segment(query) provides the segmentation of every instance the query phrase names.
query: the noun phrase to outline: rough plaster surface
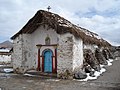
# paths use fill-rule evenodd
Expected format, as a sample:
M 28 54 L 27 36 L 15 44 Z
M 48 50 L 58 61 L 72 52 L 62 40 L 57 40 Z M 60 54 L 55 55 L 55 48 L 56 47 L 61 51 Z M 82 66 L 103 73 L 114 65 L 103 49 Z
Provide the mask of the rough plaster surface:
M 13 67 L 15 71 L 19 73 L 23 73 L 27 71 L 27 70 L 36 69 L 38 64 L 38 48 L 40 48 L 40 57 L 45 49 L 51 49 L 53 52 L 53 56 L 55 53 L 54 51 L 55 47 L 45 46 L 39 47 L 35 46 L 39 44 L 45 45 L 45 38 L 48 37 L 50 38 L 50 43 L 53 44 L 57 44 L 57 74 L 63 73 L 67 70 L 72 73 L 76 68 L 81 68 L 81 67 L 83 63 L 83 50 L 82 52 L 83 47 L 82 45 L 83 43 L 81 39 L 80 38 L 78 39 L 74 37 L 75 36 L 69 33 L 63 34 L 57 34 L 54 29 L 47 29 L 47 25 L 45 28 L 41 26 L 31 34 L 24 34 L 20 35 L 13 41 L 14 43 L 14 50 L 13 48 L 14 53 L 12 55 L 13 63 Z M 42 58 L 40 58 L 40 61 L 41 65 L 39 66 L 42 66 Z
M 45 29 L 48 27 L 43 28 L 45 27 L 40 27 L 31 34 L 23 34 L 18 36 L 13 42 L 14 43 L 13 46 L 14 47 L 13 51 L 14 51 L 12 55 L 12 59 L 13 65 L 14 70 L 18 73 L 23 73 L 27 71 L 27 70 L 36 69 L 38 64 L 38 49 L 36 45 L 39 44 L 45 45 L 45 39 L 46 37 L 50 37 L 51 44 L 57 44 L 57 33 L 52 29 Z M 54 49 L 50 47 L 42 47 L 41 50 L 40 54 L 42 53 L 43 49 L 45 49 L 50 48 L 54 53 Z
M 82 68 L 83 62 L 83 41 L 79 38 L 75 38 L 74 36 L 74 40 L 73 44 L 74 42 L 73 49 L 73 71 L 77 70 Z
M 73 51 L 72 53 L 73 47 L 73 35 L 71 34 L 66 34 L 62 35 L 59 35 L 58 39 L 59 37 L 59 44 L 57 48 L 57 73 L 59 74 L 65 72 L 66 69 L 70 71 L 72 71 L 72 67 L 73 61 L 72 62 L 73 58 Z M 71 38 L 70 40 L 68 39 Z
M 22 60 L 22 44 L 23 46 L 22 41 L 22 35 L 20 35 L 15 39 L 13 41 L 13 48 L 14 46 L 13 51 L 12 58 L 13 66 L 14 70 L 19 73 L 19 72 L 23 72 L 19 69 L 23 66 L 21 66 Z
M 31 34 L 32 40 L 31 38 L 32 42 L 32 45 L 31 43 L 32 47 L 32 51 L 33 55 L 32 53 L 32 59 L 35 60 L 36 64 L 37 65 L 34 64 L 37 69 L 38 61 L 38 47 L 36 45 L 40 44 L 45 45 L 45 41 L 46 37 L 49 37 L 50 39 L 50 44 L 57 44 L 57 34 L 54 29 L 49 29 L 48 31 L 47 27 L 47 25 L 44 29 L 44 27 L 40 27 L 35 31 Z M 42 46 L 40 49 L 40 56 L 42 56 L 42 52 L 46 49 L 51 49 L 53 52 L 54 55 L 54 47 L 49 46 L 51 47 L 46 46 Z M 42 69 L 42 62 L 40 62 L 40 66 Z M 40 61 L 42 61 L 42 58 L 40 58 Z

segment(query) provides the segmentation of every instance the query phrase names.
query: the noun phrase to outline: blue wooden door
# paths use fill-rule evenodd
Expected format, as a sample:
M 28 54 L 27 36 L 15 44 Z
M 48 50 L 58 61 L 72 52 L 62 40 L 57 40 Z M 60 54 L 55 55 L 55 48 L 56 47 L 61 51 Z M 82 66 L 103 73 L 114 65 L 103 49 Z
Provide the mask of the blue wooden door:
M 48 50 L 44 52 L 44 72 L 52 72 L 52 52 L 49 50 Z

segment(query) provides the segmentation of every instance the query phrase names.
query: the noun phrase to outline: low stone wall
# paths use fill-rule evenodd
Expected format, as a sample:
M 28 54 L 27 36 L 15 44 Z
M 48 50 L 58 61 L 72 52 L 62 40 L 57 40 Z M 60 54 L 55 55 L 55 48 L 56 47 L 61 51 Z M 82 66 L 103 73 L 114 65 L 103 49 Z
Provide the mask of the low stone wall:
M 84 64 L 83 68 L 85 68 L 89 65 L 91 65 L 89 66 L 97 71 L 100 71 L 99 61 L 97 59 L 95 55 L 95 53 L 94 53 L 89 49 L 84 49 Z
M 11 55 L 0 55 L 0 64 L 7 65 L 7 64 L 11 64 Z
M 111 54 L 112 54 L 114 59 L 116 60 L 120 60 L 120 47 L 118 46 L 119 47 L 114 47 L 114 46 L 110 48 Z
M 94 77 L 94 73 L 93 68 L 94 70 L 99 72 L 101 69 L 100 64 L 105 65 L 109 64 L 108 63 L 107 60 L 112 59 L 113 59 L 113 55 L 111 53 L 109 49 L 104 49 L 100 50 L 98 47 L 95 51 L 96 52 L 92 52 L 92 50 L 90 49 L 84 49 L 84 58 L 83 71 L 86 73 L 91 73 L 89 75 L 93 77 Z
M 99 63 L 100 64 L 107 65 L 108 64 L 106 60 L 110 58 L 108 57 L 105 58 L 105 57 L 102 52 L 98 49 L 96 49 L 95 52 L 95 56 L 97 60 Z M 107 56 L 108 56 L 108 53 L 106 52 L 103 53 Z

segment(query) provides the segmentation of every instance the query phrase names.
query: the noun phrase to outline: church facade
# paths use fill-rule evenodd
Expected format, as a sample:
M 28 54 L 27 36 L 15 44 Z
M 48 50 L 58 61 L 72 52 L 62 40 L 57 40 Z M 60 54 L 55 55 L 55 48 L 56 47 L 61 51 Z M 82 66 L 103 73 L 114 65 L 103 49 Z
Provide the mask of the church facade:
M 104 42 L 97 37 L 97 35 L 85 29 L 78 27 L 62 17 L 59 16 L 59 15 L 49 12 L 41 10 L 39 10 L 35 15 L 34 17 L 30 19 L 26 25 L 17 33 L 13 36 L 11 38 L 13 41 L 13 52 L 12 56 L 13 68 L 15 72 L 20 73 L 24 73 L 30 70 L 36 70 L 42 72 L 49 73 L 53 73 L 57 74 L 58 77 L 67 70 L 68 71 L 71 73 L 73 73 L 82 68 L 83 62 L 83 51 L 84 47 L 88 47 L 89 43 L 91 43 L 90 45 L 94 48 L 97 46 L 104 45 L 108 45 L 108 43 L 104 41 Z M 94 44 L 95 46 L 95 47 L 93 46 Z

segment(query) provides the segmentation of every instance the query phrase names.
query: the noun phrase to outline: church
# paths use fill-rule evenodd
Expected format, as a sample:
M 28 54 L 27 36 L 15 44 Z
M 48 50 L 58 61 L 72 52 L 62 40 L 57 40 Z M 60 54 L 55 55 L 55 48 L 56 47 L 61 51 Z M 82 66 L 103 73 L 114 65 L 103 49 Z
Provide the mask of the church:
M 13 68 L 16 73 L 24 73 L 30 70 L 34 70 L 45 73 L 52 73 L 57 74 L 58 77 L 63 73 L 66 71 L 70 71 L 68 72 L 73 73 L 75 72 L 83 67 L 83 59 L 84 61 L 83 53 L 83 49 L 88 48 L 94 51 L 96 47 L 101 47 L 99 48 L 111 46 L 110 45 L 106 40 L 104 40 L 96 34 L 84 28 L 79 27 L 73 24 L 69 21 L 65 19 L 57 14 L 49 12 L 50 11 L 39 10 L 27 23 L 20 31 L 10 38 L 13 40 L 13 51 L 12 56 Z

